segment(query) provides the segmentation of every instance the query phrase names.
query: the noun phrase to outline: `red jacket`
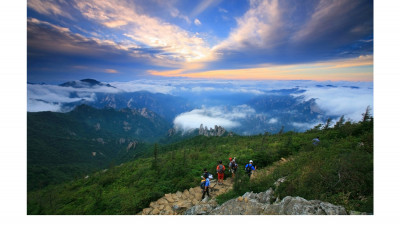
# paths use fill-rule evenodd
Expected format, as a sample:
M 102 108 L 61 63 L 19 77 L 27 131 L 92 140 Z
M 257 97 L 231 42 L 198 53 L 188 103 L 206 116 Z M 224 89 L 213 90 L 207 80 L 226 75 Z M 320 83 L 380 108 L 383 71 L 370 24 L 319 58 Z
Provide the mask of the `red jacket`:
M 219 168 L 219 166 L 222 165 L 223 167 L 223 171 L 225 171 L 225 166 L 221 164 L 220 164 L 218 165 L 217 165 L 216 169 L 218 174 Z

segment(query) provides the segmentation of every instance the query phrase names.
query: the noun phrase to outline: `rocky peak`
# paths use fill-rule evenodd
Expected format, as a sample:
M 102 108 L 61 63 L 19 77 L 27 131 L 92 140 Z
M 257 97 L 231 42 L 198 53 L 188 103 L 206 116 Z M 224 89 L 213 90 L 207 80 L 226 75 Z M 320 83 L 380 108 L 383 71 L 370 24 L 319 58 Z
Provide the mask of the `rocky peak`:
M 221 126 L 214 125 L 216 126 L 213 128 L 208 129 L 208 128 L 206 125 L 203 129 L 203 124 L 201 124 L 199 130 L 199 135 L 210 136 L 221 136 L 225 134 L 226 130 Z

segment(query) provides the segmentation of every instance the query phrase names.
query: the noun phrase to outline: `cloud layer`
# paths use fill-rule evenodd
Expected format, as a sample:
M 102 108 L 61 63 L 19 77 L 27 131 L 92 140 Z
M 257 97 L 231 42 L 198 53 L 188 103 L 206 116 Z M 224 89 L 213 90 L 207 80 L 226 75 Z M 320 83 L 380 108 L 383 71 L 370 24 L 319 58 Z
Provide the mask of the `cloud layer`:
M 174 123 L 175 128 L 186 131 L 194 129 L 199 128 L 202 123 L 204 127 L 206 126 L 209 128 L 214 128 L 215 125 L 223 127 L 227 129 L 231 129 L 237 127 L 241 125 L 238 120 L 246 118 L 246 117 L 255 113 L 254 109 L 248 106 L 244 105 L 232 107 L 206 107 L 204 106 L 200 109 L 195 109 L 189 112 L 183 113 L 179 115 L 175 118 Z

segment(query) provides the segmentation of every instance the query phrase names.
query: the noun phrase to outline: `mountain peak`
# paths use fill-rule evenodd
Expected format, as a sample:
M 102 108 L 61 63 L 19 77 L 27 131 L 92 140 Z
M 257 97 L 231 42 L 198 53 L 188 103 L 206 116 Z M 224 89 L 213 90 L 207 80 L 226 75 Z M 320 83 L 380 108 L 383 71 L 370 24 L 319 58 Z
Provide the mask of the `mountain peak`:
M 103 86 L 116 88 L 110 85 L 111 84 L 106 84 L 101 82 L 94 79 L 86 78 L 88 79 L 84 79 L 77 81 L 69 81 L 59 85 L 65 87 L 83 88 L 93 87 L 98 86 Z

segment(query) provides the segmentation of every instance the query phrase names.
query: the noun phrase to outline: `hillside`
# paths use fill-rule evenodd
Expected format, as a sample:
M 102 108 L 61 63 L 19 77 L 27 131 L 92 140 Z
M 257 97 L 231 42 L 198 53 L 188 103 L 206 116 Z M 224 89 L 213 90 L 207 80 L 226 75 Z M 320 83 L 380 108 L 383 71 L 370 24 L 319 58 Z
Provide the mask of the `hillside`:
M 264 192 L 274 185 L 277 180 L 284 177 L 286 181 L 279 186 L 274 193 L 274 197 L 282 199 L 286 196 L 297 196 L 311 200 L 318 200 L 342 206 L 347 210 L 352 210 L 373 213 L 373 119 L 365 116 L 362 122 L 345 122 L 341 120 L 332 127 L 324 126 L 318 126 L 304 133 L 298 133 L 290 132 L 271 135 L 267 133 L 263 135 L 214 137 L 197 136 L 187 140 L 167 145 L 154 145 L 152 157 L 142 158 L 91 174 L 85 178 L 54 186 L 49 186 L 41 190 L 28 192 L 28 214 L 136 214 L 149 206 L 151 202 L 157 200 L 166 194 L 193 188 L 198 189 L 200 178 L 203 168 L 207 168 L 213 174 L 218 160 L 222 160 L 226 166 L 229 157 L 236 157 L 239 165 L 239 172 L 234 181 L 233 189 L 218 197 L 217 202 L 221 204 L 231 199 L 236 198 L 250 191 L 255 193 Z M 253 160 L 258 169 L 266 168 L 283 157 L 292 159 L 286 163 L 277 166 L 274 170 L 267 173 L 261 173 L 254 179 L 248 180 L 247 176 L 243 176 L 243 169 L 249 158 Z M 314 146 L 311 140 L 319 135 L 321 141 L 319 145 Z M 230 178 L 230 173 L 226 170 L 226 177 Z
M 111 108 L 96 109 L 86 105 L 81 105 L 68 113 L 40 112 L 27 114 L 27 129 L 28 190 L 42 188 L 48 185 L 70 180 L 101 169 L 108 168 L 111 164 L 120 163 L 139 156 L 147 151 L 149 144 L 167 135 L 169 123 L 154 113 L 144 108 L 139 110 L 127 109 L 115 110 Z

